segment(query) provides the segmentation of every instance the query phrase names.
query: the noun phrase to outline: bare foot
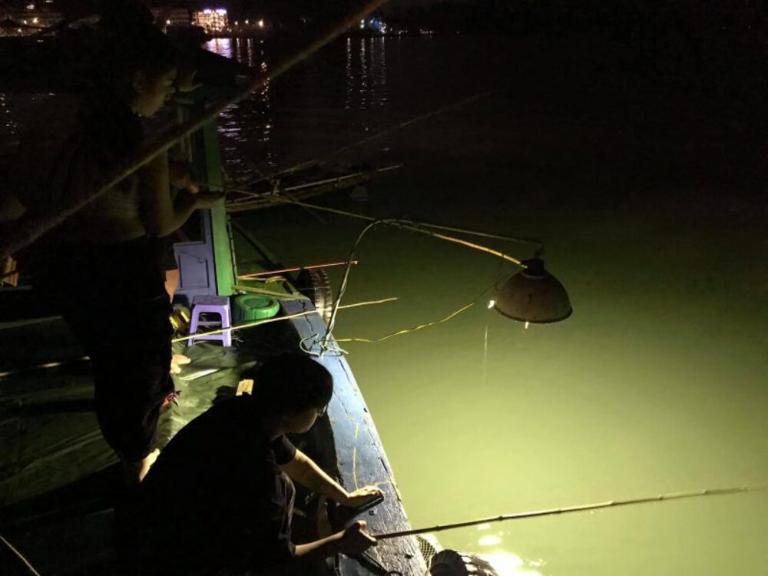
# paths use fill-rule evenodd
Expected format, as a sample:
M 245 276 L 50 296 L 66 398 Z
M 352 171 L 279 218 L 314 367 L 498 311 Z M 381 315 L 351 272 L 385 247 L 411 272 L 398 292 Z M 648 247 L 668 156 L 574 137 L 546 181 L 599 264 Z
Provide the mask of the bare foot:
M 155 449 L 146 456 L 140 463 L 138 471 L 138 481 L 142 482 L 148 472 L 157 459 L 160 453 L 160 449 Z
M 171 361 L 170 370 L 171 374 L 178 374 L 182 371 L 181 366 L 189 364 L 191 362 L 190 358 L 182 354 L 173 354 Z
M 122 459 L 123 475 L 127 487 L 134 487 L 140 483 L 149 471 L 151 467 L 158 458 L 160 450 L 156 448 L 141 460 L 128 462 Z

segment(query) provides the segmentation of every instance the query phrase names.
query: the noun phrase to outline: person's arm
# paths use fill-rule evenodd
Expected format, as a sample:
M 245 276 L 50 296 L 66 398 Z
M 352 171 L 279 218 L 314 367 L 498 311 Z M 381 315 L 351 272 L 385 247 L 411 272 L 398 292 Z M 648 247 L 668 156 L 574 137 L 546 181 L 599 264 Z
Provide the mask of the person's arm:
M 281 465 L 281 469 L 296 482 L 318 494 L 322 495 L 343 505 L 351 507 L 359 507 L 377 498 L 381 497 L 382 493 L 380 489 L 372 486 L 367 486 L 349 493 L 327 474 L 312 460 L 300 450 L 296 450 L 295 457 L 285 464 Z
M 162 152 L 139 170 L 141 200 L 142 208 L 142 221 L 148 233 L 154 236 L 162 237 L 170 234 L 182 226 L 196 209 L 213 207 L 224 195 L 213 193 L 193 193 L 183 190 L 178 193 L 175 198 L 171 195 L 169 169 L 167 152 Z
M 301 557 L 306 559 L 317 560 L 326 558 L 339 553 L 352 555 L 362 553 L 370 547 L 376 545 L 376 540 L 366 531 L 366 523 L 362 521 L 357 521 L 343 531 L 309 543 L 296 545 L 294 553 L 296 557 Z

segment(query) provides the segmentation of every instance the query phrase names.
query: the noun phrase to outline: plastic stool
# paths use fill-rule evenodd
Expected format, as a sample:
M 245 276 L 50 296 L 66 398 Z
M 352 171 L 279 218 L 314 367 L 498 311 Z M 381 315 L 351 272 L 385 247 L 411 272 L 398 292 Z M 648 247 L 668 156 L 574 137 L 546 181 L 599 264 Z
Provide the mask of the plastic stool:
M 188 345 L 192 345 L 197 341 L 221 341 L 224 347 L 232 346 L 231 327 L 231 319 L 229 301 L 228 297 L 210 296 L 198 296 L 193 299 L 193 304 L 190 323 Z M 208 327 L 209 322 L 201 322 L 200 318 L 202 314 L 216 314 L 220 317 L 220 321 L 217 327 L 212 325 Z M 207 335 L 194 336 L 199 326 L 217 329 L 227 329 L 220 333 Z

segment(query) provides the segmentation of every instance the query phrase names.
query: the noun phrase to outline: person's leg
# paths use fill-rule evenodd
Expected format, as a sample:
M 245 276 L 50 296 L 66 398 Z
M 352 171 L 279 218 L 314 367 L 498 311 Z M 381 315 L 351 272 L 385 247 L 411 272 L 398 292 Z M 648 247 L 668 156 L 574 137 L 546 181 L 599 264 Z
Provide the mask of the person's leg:
M 165 282 L 164 284 L 165 290 L 169 297 L 170 301 L 173 301 L 174 296 L 179 284 L 180 276 L 179 271 L 176 267 L 175 269 L 169 269 L 165 270 Z
M 175 257 L 172 239 L 167 237 L 162 243 L 162 262 L 164 270 L 164 288 L 169 297 L 170 302 L 172 303 L 177 289 L 180 282 L 180 272 Z M 179 374 L 181 371 L 181 366 L 191 363 L 190 358 L 182 354 L 173 354 L 171 361 L 170 370 L 172 374 Z
M 167 369 L 170 358 L 170 346 L 165 347 L 158 341 L 156 350 L 132 350 L 102 349 L 94 360 L 95 395 L 98 421 L 106 441 L 119 456 L 125 469 L 127 483 L 132 484 L 141 481 L 158 455 L 154 443 L 160 410 L 167 395 L 173 392 L 173 384 Z
M 126 469 L 128 482 L 140 481 L 156 458 L 154 441 L 160 411 L 165 398 L 175 390 L 169 372 L 171 361 L 171 327 L 169 317 L 171 307 L 163 283 L 164 277 L 161 261 L 162 243 L 151 239 L 142 239 L 123 246 L 120 250 L 120 268 L 109 262 L 104 262 L 102 267 L 114 288 L 106 297 L 113 302 L 119 321 L 106 326 L 102 341 L 110 343 L 98 349 L 99 360 L 94 362 L 97 414 L 106 440 L 119 455 Z

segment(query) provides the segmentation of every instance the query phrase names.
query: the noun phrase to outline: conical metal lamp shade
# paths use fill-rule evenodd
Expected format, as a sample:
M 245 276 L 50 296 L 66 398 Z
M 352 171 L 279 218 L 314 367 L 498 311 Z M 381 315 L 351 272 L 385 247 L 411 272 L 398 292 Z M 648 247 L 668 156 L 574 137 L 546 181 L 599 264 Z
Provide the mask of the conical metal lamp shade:
M 495 300 L 495 309 L 502 314 L 512 319 L 524 322 L 541 323 L 550 323 L 566 319 L 571 315 L 572 309 L 568 295 L 562 284 L 553 276 L 545 270 L 543 261 L 537 257 L 523 262 L 526 268 L 513 275 L 498 288 Z

